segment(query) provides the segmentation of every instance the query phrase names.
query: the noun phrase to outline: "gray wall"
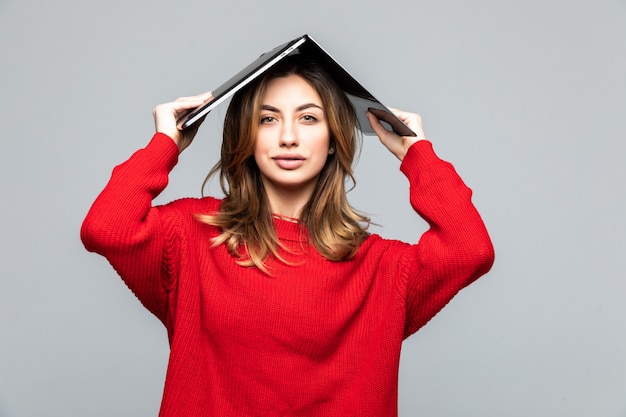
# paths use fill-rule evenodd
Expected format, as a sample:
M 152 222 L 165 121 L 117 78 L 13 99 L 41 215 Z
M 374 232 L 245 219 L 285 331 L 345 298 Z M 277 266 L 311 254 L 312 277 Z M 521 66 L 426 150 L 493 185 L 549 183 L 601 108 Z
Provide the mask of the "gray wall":
M 405 342 L 400 373 L 400 416 L 500 416 L 626 417 L 626 303 L 625 260 L 626 2 L 622 0 L 461 1 L 443 0 L 293 2 L 289 1 L 65 1 L 4 0 L 0 2 L 0 107 L 1 255 L 0 302 L 0 417 L 155 416 L 158 410 L 168 352 L 166 334 L 160 323 L 141 307 L 102 258 L 84 251 L 78 237 L 80 222 L 114 166 L 148 141 L 153 130 L 151 108 L 158 103 L 211 89 L 268 48 L 305 32 L 313 35 L 386 104 L 422 113 L 427 133 L 441 157 L 452 162 L 474 191 L 474 200 L 491 231 L 498 259 L 490 274 L 466 290 L 424 329 Z M 366 137 L 351 202 L 384 226 L 375 232 L 414 243 L 426 227 L 409 208 L 406 182 L 393 158 L 374 137 Z M 159 202 L 199 193 L 201 181 L 216 159 L 223 108 L 212 113 L 191 148 L 187 150 Z

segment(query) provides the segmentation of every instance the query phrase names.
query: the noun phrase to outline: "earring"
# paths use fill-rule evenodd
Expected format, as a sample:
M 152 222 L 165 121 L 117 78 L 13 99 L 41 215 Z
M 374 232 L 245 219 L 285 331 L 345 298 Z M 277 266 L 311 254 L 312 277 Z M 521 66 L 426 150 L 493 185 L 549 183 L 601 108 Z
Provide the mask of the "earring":
M 329 154 L 333 154 L 335 153 L 335 149 L 336 148 L 333 147 L 329 148 L 328 153 Z

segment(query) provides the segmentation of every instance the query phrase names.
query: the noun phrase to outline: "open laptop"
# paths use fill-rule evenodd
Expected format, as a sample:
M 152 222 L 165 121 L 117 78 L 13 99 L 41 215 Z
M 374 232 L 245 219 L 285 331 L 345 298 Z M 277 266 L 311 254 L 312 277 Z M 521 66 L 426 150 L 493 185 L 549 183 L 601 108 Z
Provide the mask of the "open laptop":
M 410 129 L 386 107 L 370 93 L 333 58 L 311 37 L 305 34 L 273 49 L 263 54 L 212 92 L 212 99 L 194 110 L 179 122 L 178 128 L 183 130 L 197 122 L 217 106 L 253 80 L 258 77 L 286 56 L 297 53 L 304 54 L 313 58 L 325 69 L 344 91 L 352 103 L 357 114 L 359 129 L 365 134 L 374 135 L 375 133 L 371 128 L 365 114 L 368 109 L 373 114 L 388 128 L 392 129 L 401 136 L 417 136 L 414 132 Z

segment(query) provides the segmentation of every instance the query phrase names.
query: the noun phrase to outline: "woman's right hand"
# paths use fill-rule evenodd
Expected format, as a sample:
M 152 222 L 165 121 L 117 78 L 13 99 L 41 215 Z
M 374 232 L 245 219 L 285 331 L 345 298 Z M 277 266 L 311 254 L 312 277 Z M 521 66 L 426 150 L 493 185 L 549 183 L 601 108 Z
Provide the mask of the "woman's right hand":
M 162 133 L 170 137 L 177 145 L 180 153 L 190 145 L 197 132 L 198 128 L 203 123 L 203 118 L 185 130 L 179 130 L 177 126 L 178 121 L 192 110 L 200 106 L 212 97 L 211 92 L 206 93 L 189 97 L 182 97 L 172 102 L 157 105 L 153 110 L 156 132 Z

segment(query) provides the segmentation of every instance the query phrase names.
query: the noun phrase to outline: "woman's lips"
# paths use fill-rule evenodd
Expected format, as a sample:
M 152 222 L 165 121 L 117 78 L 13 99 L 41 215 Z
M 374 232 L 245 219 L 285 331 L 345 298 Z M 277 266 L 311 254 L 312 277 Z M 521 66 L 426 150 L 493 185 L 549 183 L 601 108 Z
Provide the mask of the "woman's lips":
M 273 158 L 276 163 L 280 168 L 290 170 L 296 169 L 300 167 L 304 162 L 304 158 L 299 155 L 281 155 Z

